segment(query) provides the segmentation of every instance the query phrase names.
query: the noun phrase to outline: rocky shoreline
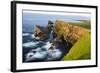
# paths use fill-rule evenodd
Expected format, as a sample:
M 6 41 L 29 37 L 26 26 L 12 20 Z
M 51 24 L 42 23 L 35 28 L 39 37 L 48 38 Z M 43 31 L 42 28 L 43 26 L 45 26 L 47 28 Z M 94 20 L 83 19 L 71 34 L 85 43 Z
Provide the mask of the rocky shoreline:
M 44 45 L 44 46 L 48 46 L 44 48 L 42 45 L 42 47 L 39 47 L 36 49 L 33 48 L 31 51 L 26 54 L 26 62 L 35 61 L 42 60 L 43 62 L 43 60 L 47 61 L 62 60 L 64 56 L 68 53 L 74 44 L 87 33 L 91 33 L 89 32 L 91 31 L 82 27 L 73 25 L 66 22 L 60 20 L 56 20 L 54 24 L 52 21 L 48 21 L 48 25 L 45 27 L 38 25 L 36 25 L 35 30 L 34 30 L 32 35 L 32 39 L 36 39 L 38 41 L 43 41 L 41 42 L 48 41 L 44 43 L 48 43 Z M 24 46 L 27 46 L 27 44 L 24 44 Z M 35 45 L 37 45 L 36 42 Z

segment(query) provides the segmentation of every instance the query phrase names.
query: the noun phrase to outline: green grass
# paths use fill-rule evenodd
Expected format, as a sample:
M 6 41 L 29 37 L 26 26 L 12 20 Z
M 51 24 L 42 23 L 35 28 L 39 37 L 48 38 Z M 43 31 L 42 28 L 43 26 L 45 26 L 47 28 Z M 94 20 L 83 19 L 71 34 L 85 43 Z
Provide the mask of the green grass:
M 91 24 L 90 20 L 79 20 L 80 22 L 81 23 L 77 22 L 69 22 L 69 24 L 70 24 L 83 27 L 89 29 L 91 29 Z
M 90 59 L 91 57 L 91 35 L 90 34 L 92 33 L 86 33 L 85 35 L 76 42 L 70 50 L 69 53 L 64 56 L 63 60 L 81 60 Z

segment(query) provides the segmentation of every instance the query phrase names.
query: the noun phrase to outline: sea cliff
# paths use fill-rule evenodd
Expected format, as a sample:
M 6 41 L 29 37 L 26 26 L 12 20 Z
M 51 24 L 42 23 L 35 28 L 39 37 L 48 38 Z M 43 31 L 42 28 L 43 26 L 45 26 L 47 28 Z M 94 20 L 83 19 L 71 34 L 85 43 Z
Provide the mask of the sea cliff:
M 90 30 L 82 27 L 73 25 L 66 22 L 60 20 L 56 20 L 54 28 L 55 28 L 55 33 L 57 34 L 57 38 L 61 38 L 63 35 L 64 39 L 65 40 L 67 41 L 65 42 L 69 42 L 73 44 L 74 44 L 83 36 L 87 33 L 91 31 Z

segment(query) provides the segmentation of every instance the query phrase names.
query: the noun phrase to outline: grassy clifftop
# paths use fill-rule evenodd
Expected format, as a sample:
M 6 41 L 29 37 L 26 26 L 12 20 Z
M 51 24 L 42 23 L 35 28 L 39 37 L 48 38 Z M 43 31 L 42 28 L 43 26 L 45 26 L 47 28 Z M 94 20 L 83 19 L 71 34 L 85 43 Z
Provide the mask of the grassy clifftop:
M 64 56 L 63 60 L 80 60 L 83 59 L 81 60 L 86 59 L 90 59 L 91 57 L 91 52 L 90 54 L 91 50 L 91 37 L 90 33 L 86 33 L 81 39 L 80 37 L 80 41 L 79 39 L 75 44 L 70 50 L 68 54 Z
M 91 25 L 90 27 L 91 23 L 90 20 L 79 20 L 80 22 L 81 23 L 77 22 L 73 23 L 75 22 L 69 22 L 69 24 L 80 26 L 88 29 L 91 29 Z

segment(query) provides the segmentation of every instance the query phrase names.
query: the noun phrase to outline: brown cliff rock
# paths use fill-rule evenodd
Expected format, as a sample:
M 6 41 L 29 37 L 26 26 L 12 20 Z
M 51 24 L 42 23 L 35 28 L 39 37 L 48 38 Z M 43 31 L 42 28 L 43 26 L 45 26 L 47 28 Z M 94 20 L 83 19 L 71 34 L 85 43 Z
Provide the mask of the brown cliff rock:
M 56 20 L 54 28 L 55 28 L 55 33 L 57 34 L 57 38 L 61 38 L 63 35 L 64 39 L 65 40 L 73 44 L 85 34 L 88 32 L 90 32 L 90 30 L 84 28 L 79 26 L 72 25 L 66 22 L 58 20 Z

